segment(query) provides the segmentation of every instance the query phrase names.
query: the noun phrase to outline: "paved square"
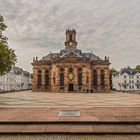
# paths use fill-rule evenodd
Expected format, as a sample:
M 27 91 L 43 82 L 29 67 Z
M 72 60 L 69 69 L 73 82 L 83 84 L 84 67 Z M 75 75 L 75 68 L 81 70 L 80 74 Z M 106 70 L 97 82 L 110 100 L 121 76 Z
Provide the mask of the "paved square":
M 140 133 L 140 94 L 118 93 L 102 93 L 98 94 L 74 93 L 36 93 L 29 91 L 24 92 L 3 94 L 0 95 L 0 108 L 1 112 L 0 119 L 0 133 L 18 133 L 16 132 L 23 133 L 56 133 L 81 133 L 125 133 L 129 134 L 133 132 L 135 134 Z M 75 117 L 73 116 L 67 116 L 63 117 L 58 115 L 61 110 L 79 110 L 80 116 Z
M 38 106 L 45 107 L 75 107 L 80 108 L 99 107 L 140 107 L 140 94 L 120 93 L 115 92 L 111 93 L 101 93 L 99 94 L 95 93 L 91 94 L 83 93 L 46 93 L 44 92 L 38 93 L 30 91 L 27 91 L 23 92 L 18 92 L 14 93 L 0 94 L 0 106 L 3 107 L 20 107 L 33 106 L 40 107 Z

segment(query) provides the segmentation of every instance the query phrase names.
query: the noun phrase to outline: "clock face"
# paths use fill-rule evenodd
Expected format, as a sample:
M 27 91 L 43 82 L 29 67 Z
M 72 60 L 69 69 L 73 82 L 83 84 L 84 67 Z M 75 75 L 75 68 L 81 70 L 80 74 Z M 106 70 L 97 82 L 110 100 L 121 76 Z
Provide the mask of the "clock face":
M 72 80 L 73 78 L 73 74 L 71 72 L 69 75 L 69 79 Z

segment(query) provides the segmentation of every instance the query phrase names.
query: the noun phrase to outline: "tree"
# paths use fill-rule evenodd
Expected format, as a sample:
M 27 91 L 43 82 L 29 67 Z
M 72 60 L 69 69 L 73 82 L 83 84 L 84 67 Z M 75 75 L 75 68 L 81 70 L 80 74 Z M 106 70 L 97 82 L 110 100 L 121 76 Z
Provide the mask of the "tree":
M 110 71 L 110 87 L 112 90 L 112 77 L 113 73 L 116 73 L 118 71 L 113 68 L 111 68 Z
M 6 30 L 7 26 L 4 24 L 4 20 L 2 16 L 0 14 L 0 74 L 1 76 L 5 74 L 10 71 L 12 67 L 16 62 L 16 58 L 15 51 L 13 49 L 9 48 L 7 40 L 9 39 L 1 33 Z
M 137 65 L 135 68 L 135 69 L 140 71 L 140 65 Z

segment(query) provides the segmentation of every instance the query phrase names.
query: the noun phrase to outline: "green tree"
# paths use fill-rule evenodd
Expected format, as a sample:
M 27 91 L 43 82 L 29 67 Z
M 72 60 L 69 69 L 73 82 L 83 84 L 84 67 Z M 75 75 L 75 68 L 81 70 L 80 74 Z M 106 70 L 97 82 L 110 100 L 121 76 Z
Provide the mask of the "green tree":
M 7 40 L 9 39 L 1 33 L 6 30 L 7 26 L 5 25 L 3 17 L 0 15 L 0 75 L 3 75 L 10 71 L 12 67 L 16 62 L 16 57 L 15 53 L 13 49 L 9 48 Z
M 140 65 L 137 65 L 135 68 L 135 69 L 140 71 Z
M 111 68 L 110 71 L 110 87 L 112 90 L 112 77 L 113 73 L 116 73 L 118 71 L 113 68 Z

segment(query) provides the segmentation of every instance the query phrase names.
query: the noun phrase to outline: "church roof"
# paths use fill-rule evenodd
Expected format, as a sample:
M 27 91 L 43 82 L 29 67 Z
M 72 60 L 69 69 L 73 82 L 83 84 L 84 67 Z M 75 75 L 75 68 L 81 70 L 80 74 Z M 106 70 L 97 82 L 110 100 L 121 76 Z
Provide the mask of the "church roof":
M 48 60 L 48 61 L 53 59 L 56 58 L 61 58 L 59 59 L 63 58 L 67 58 L 70 53 L 74 53 L 77 58 L 90 58 L 90 60 L 95 60 L 93 61 L 99 60 L 103 60 L 94 54 L 92 53 L 82 53 L 82 51 L 76 48 L 67 48 L 59 51 L 61 52 L 59 53 L 51 53 L 41 59 L 44 60 Z

